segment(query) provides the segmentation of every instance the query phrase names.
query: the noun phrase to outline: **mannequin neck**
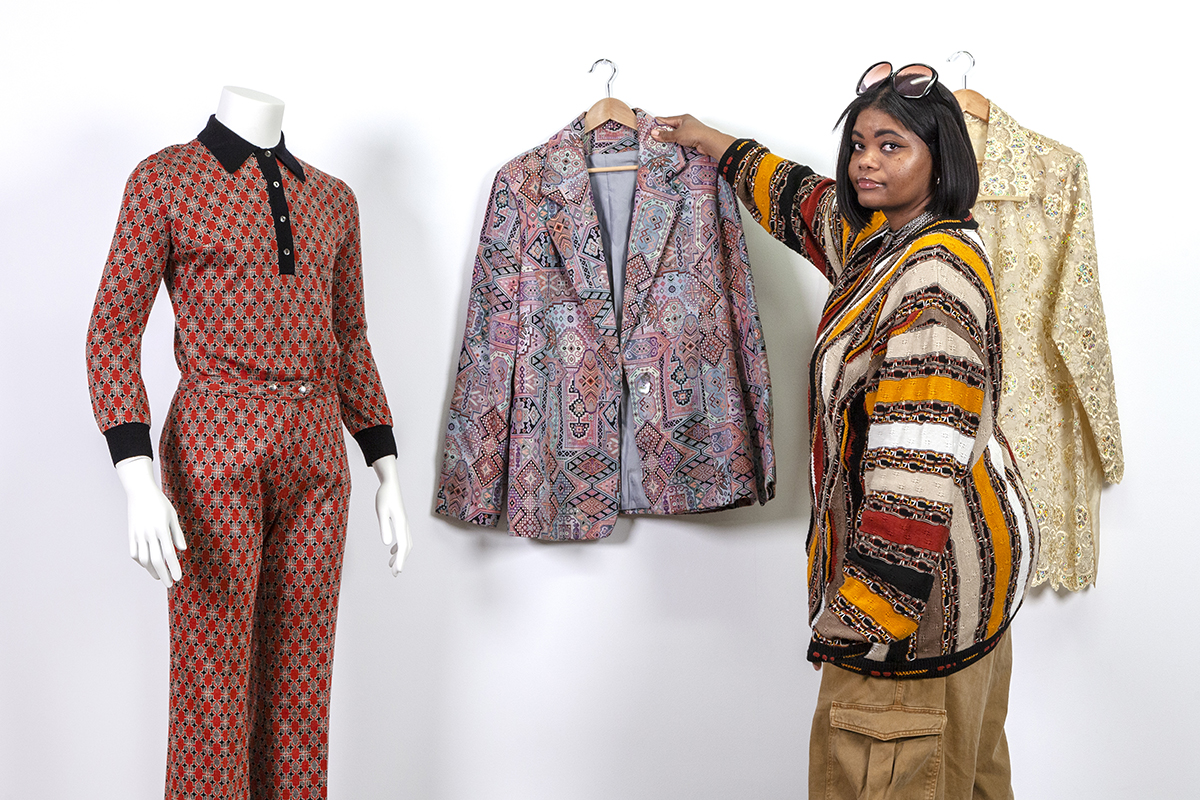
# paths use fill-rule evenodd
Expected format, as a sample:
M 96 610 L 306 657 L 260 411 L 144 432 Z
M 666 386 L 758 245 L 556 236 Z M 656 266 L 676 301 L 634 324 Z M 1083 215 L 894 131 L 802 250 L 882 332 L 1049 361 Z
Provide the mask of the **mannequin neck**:
M 224 86 L 216 114 L 217 120 L 246 141 L 263 148 L 274 147 L 280 142 L 284 104 L 282 100 L 254 90 L 238 87 Z

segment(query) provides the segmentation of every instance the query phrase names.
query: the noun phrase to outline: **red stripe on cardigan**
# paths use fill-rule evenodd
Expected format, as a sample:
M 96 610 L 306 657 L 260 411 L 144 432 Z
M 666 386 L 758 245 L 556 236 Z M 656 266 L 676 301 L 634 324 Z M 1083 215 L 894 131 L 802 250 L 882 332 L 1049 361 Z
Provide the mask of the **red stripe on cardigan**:
M 862 533 L 877 536 L 902 545 L 910 545 L 934 552 L 940 552 L 944 550 L 949 537 L 949 528 L 945 526 L 901 518 L 880 511 L 864 510 L 859 528 Z
M 826 190 L 834 185 L 835 181 L 827 178 L 819 183 L 808 196 L 800 204 L 800 214 L 806 229 L 812 231 L 812 222 L 816 214 L 820 201 Z M 806 256 L 813 264 L 818 266 L 828 277 L 830 271 L 826 254 L 819 246 L 817 237 L 810 234 L 804 237 L 803 242 Z M 790 225 L 790 220 L 785 219 L 784 223 Z M 785 214 L 784 210 L 780 208 L 780 214 Z

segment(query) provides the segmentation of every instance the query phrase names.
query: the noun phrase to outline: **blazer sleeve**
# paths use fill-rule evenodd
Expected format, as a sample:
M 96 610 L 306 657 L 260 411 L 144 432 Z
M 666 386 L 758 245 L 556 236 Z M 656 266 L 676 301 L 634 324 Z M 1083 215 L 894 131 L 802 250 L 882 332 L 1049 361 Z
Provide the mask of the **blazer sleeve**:
M 392 419 L 382 384 L 367 336 L 362 270 L 361 232 L 356 198 L 348 187 L 343 186 L 341 218 L 346 220 L 346 230 L 334 262 L 333 301 L 333 332 L 339 346 L 340 355 L 337 385 L 343 422 L 358 443 L 369 466 L 380 457 L 398 454 L 392 428 Z
M 718 225 L 722 254 L 725 265 L 726 294 L 731 298 L 735 340 L 732 345 L 740 375 L 736 376 L 746 413 L 747 429 L 755 452 L 758 501 L 763 504 L 775 496 L 776 467 L 772 439 L 773 416 L 770 379 L 764 335 L 759 315 L 741 219 L 733 189 L 726 182 L 717 181 Z
M 809 167 L 775 156 L 764 146 L 750 139 L 738 139 L 730 146 L 720 161 L 720 172 L 734 188 L 754 219 L 774 237 L 812 262 L 831 282 L 835 282 L 842 269 L 847 229 L 837 209 L 835 181 L 818 175 Z
M 147 320 L 171 253 L 170 188 L 162 168 L 152 157 L 139 164 L 127 182 L 116 227 L 94 305 L 87 335 L 86 351 L 89 390 L 96 422 L 106 437 L 113 463 L 135 456 L 154 456 L 150 436 L 150 408 L 140 370 L 141 343 Z
M 915 633 L 925 611 L 950 533 L 955 499 L 964 486 L 991 482 L 985 452 L 991 436 L 1000 379 L 999 339 L 990 274 L 981 260 L 979 271 L 959 268 L 935 259 L 914 265 L 892 287 L 880 313 L 879 333 L 868 344 L 877 355 L 879 366 L 866 383 L 861 412 L 865 425 L 852 425 L 848 449 L 861 452 L 861 496 L 857 499 L 857 530 L 847 543 L 841 585 L 829 608 L 836 619 L 867 642 L 888 643 L 905 639 Z
M 439 514 L 486 526 L 496 526 L 501 514 L 507 478 L 514 364 L 518 335 L 518 285 L 522 251 L 522 223 L 518 208 L 517 182 L 501 170 L 493 183 L 474 264 L 462 346 L 446 431 L 444 451 L 435 508 Z
M 1087 170 L 1083 158 L 1076 156 L 1066 192 L 1070 207 L 1058 211 L 1066 216 L 1064 236 L 1065 248 L 1058 286 L 1050 321 L 1050 335 L 1071 378 L 1072 387 L 1087 418 L 1103 467 L 1105 480 L 1113 484 L 1122 481 L 1124 467 L 1121 437 L 1110 351 L 1099 281 Z

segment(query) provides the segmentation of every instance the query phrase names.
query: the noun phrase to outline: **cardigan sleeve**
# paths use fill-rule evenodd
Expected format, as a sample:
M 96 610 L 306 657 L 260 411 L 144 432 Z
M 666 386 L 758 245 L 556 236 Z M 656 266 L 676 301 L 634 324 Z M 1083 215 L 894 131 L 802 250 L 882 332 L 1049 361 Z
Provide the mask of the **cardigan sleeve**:
M 999 331 L 990 274 L 979 252 L 953 236 L 938 236 L 940 243 L 925 242 L 915 262 L 906 264 L 881 307 L 876 336 L 869 342 L 879 366 L 866 381 L 860 410 L 862 424 L 852 426 L 847 448 L 851 461 L 861 457 L 861 484 L 851 481 L 858 511 L 846 549 L 840 586 L 829 607 L 832 617 L 817 626 L 818 632 L 836 638 L 853 638 L 884 645 L 911 638 L 927 608 L 954 521 L 955 499 L 965 485 L 980 507 L 1008 503 L 1004 496 L 997 499 L 989 460 L 984 457 L 991 439 L 1000 382 Z M 887 656 L 904 659 L 904 652 Z
M 140 369 L 141 344 L 146 324 L 171 251 L 170 210 L 171 199 L 168 183 L 153 156 L 139 164 L 127 181 L 116 227 L 91 316 L 86 345 L 89 391 L 97 424 L 106 437 L 113 463 L 135 456 L 153 456 L 150 435 L 150 409 Z
M 737 139 L 720 159 L 720 173 L 734 188 L 754 219 L 774 237 L 809 260 L 822 271 L 830 282 L 835 282 L 843 267 L 847 229 L 837 209 L 835 181 L 817 174 L 810 168 L 774 155 L 764 146 L 750 139 Z
M 435 509 L 439 514 L 486 526 L 497 526 L 502 509 L 508 471 L 510 418 L 518 332 L 518 280 L 523 249 L 517 182 L 501 171 L 493 183 L 474 264 L 463 341 L 445 436 L 445 444 Z
M 362 273 L 361 233 L 357 203 L 350 187 L 342 186 L 340 201 L 343 207 L 339 216 L 347 221 L 346 232 L 335 259 L 333 287 L 333 332 L 339 346 L 340 354 L 337 386 L 343 422 L 358 443 L 369 466 L 379 458 L 397 453 L 389 407 L 367 336 Z

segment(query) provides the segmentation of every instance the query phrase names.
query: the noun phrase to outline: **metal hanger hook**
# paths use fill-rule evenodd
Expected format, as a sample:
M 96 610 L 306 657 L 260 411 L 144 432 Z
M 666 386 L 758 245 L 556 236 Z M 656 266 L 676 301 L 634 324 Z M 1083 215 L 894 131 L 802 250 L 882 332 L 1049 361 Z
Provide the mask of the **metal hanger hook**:
M 606 84 L 606 96 L 612 98 L 611 86 L 618 72 L 617 66 L 610 60 L 606 58 L 602 58 L 595 61 L 589 70 L 589 74 L 593 72 L 596 66 L 602 63 L 606 64 L 611 67 L 612 72 Z
M 963 81 L 963 89 L 967 89 L 967 75 L 974 67 L 976 62 L 973 56 L 969 51 L 963 50 L 959 50 L 952 54 L 946 59 L 948 63 L 953 62 L 963 55 L 970 59 L 970 64 L 963 73 L 962 79 Z

